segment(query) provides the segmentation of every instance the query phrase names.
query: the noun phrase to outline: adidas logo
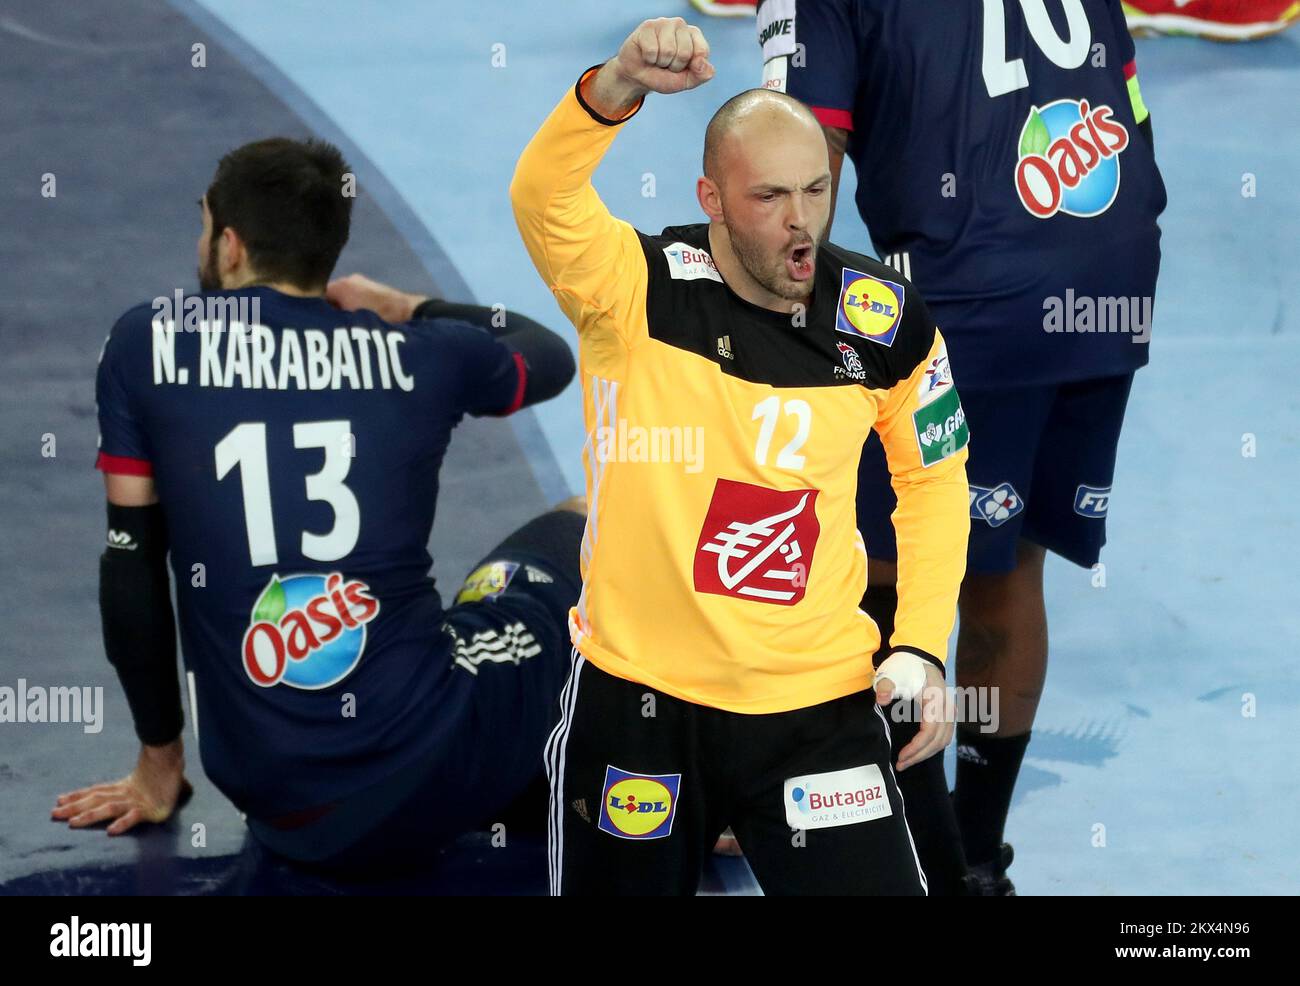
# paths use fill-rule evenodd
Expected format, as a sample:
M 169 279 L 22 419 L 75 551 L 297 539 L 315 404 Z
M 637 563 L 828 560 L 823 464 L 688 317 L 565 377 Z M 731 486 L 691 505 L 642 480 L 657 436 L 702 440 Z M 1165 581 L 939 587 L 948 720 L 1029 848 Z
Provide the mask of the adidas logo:
M 720 356 L 729 360 L 733 360 L 734 356 L 731 347 L 729 335 L 725 335 L 717 339 L 717 351 Z
M 881 259 L 882 263 L 896 270 L 906 278 L 911 279 L 910 252 L 900 252 L 885 255 Z
M 585 799 L 579 799 L 572 802 L 572 806 L 575 812 L 585 821 L 590 823 L 590 819 Z
M 553 578 L 548 574 L 532 566 L 525 565 L 527 578 L 530 583 L 539 583 L 546 584 L 553 583 Z

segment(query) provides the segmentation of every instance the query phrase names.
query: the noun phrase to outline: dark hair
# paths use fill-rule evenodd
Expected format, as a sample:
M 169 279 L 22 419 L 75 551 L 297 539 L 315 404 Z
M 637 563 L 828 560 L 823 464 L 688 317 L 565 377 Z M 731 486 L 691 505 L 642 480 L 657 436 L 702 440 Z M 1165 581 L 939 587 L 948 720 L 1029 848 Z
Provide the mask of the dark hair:
M 339 150 L 325 141 L 272 138 L 246 144 L 223 156 L 205 196 L 212 218 L 214 238 L 227 227 L 233 228 L 245 243 L 250 263 L 262 279 L 284 281 L 306 290 L 325 285 L 349 236 L 352 196 L 344 194 L 344 175 L 350 171 Z

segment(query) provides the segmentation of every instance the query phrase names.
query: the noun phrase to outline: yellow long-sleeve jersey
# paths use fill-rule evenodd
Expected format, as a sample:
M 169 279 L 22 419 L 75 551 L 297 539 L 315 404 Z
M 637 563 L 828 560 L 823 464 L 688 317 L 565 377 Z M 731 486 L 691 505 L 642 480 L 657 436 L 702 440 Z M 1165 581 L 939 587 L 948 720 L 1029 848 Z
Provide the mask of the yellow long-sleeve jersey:
M 942 339 L 915 289 L 891 268 L 828 244 L 818 247 L 813 295 L 805 312 L 779 313 L 755 307 L 728 289 L 711 258 L 708 225 L 670 227 L 657 236 L 641 233 L 609 214 L 589 180 L 618 130 L 583 102 L 579 83 L 554 110 L 520 157 L 511 190 L 516 219 L 533 262 L 578 331 L 587 441 L 583 452 L 589 513 L 581 550 L 583 590 L 568 623 L 577 650 L 602 670 L 695 703 L 743 713 L 780 712 L 828 701 L 869 687 L 880 630 L 858 606 L 866 584 L 866 553 L 856 525 L 856 479 L 861 449 L 873 426 L 881 435 L 897 496 L 898 608 L 891 644 L 943 664 L 964 568 L 969 522 L 965 469 L 967 430 Z

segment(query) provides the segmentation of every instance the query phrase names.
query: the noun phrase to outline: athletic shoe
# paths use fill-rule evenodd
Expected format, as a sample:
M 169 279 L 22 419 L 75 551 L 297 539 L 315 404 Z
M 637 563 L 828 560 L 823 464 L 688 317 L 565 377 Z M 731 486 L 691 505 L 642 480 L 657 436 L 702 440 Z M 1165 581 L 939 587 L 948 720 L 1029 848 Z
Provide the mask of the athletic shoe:
M 969 866 L 967 878 L 968 896 L 1016 896 L 1016 891 L 1006 872 L 1014 858 L 1013 848 L 1008 843 L 1001 843 L 998 853 L 992 860 Z
M 1135 37 L 1156 34 L 1183 34 L 1221 41 L 1244 41 L 1279 33 L 1292 25 L 1300 14 L 1300 0 L 1125 0 L 1122 4 L 1130 30 Z

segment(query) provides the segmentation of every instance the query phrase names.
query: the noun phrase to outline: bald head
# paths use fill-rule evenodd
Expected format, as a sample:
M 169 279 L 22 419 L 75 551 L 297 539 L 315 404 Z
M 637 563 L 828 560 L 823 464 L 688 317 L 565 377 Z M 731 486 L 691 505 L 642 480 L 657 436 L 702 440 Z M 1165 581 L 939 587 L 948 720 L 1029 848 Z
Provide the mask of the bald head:
M 765 89 L 749 89 L 731 98 L 717 110 L 706 129 L 703 160 L 704 174 L 715 182 L 721 182 L 727 169 L 727 157 L 737 149 L 742 149 L 752 140 L 808 140 L 821 147 L 824 140 L 821 126 L 807 106 L 787 94 Z

